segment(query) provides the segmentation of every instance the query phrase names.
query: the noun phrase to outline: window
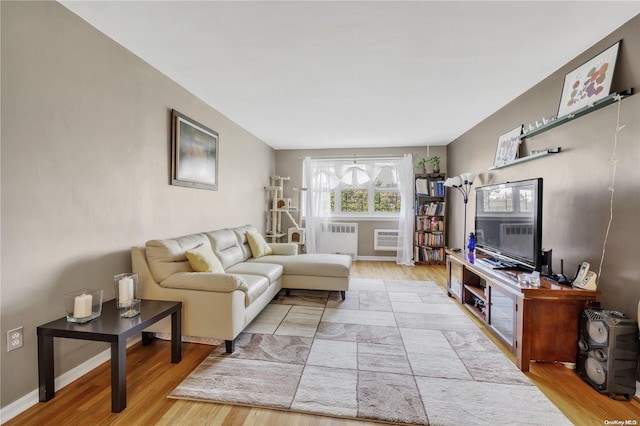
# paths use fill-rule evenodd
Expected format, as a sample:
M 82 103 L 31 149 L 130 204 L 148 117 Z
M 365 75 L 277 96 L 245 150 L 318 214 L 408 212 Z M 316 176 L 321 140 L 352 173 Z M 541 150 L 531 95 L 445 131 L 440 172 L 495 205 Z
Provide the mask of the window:
M 400 211 L 400 195 L 397 190 L 393 191 L 385 190 L 376 190 L 374 197 L 374 211 L 377 212 L 395 213 Z
M 368 212 L 368 199 L 369 191 L 365 189 L 350 189 L 346 188 L 338 191 L 340 199 L 339 211 L 345 213 L 359 213 Z M 335 212 L 335 204 L 333 210 Z
M 318 160 L 325 162 L 325 167 L 316 177 L 321 186 L 325 186 L 330 194 L 330 210 L 332 215 L 358 216 L 369 215 L 395 216 L 400 212 L 401 200 L 400 193 L 398 189 L 395 161 L 381 159 L 343 160 L 338 159 L 334 160 Z M 302 176 L 306 176 L 304 168 Z M 302 186 L 307 187 L 306 181 Z M 303 198 L 308 194 L 304 193 Z

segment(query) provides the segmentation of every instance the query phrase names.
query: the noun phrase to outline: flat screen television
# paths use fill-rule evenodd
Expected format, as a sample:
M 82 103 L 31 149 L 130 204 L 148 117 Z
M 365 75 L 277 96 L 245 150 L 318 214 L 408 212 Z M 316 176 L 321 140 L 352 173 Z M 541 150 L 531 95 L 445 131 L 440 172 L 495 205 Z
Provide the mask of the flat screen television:
M 541 266 L 542 214 L 542 198 L 543 182 L 542 178 L 535 178 L 526 180 L 489 185 L 476 188 L 476 203 L 475 222 L 476 248 L 490 256 L 490 261 L 495 262 L 494 266 L 507 268 L 514 265 L 521 268 L 540 271 Z

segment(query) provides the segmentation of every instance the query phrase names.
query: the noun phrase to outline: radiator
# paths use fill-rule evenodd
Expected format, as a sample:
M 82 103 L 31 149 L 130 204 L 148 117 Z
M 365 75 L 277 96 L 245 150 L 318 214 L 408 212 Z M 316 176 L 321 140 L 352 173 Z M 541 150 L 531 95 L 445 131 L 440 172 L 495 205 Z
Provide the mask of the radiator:
M 399 231 L 391 229 L 374 229 L 374 250 L 385 251 L 398 251 L 398 239 Z
M 326 253 L 347 254 L 351 256 L 354 261 L 357 257 L 358 237 L 358 223 L 320 223 L 317 237 L 319 253 Z

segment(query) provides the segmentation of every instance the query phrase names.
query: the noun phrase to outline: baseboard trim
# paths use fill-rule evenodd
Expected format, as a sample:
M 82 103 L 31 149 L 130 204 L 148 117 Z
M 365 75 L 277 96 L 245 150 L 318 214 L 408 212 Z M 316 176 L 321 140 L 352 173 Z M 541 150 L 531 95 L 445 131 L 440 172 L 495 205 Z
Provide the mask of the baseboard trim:
M 356 260 L 363 261 L 388 261 L 395 262 L 397 257 L 393 256 L 357 256 Z
M 54 387 L 56 392 L 78 379 L 110 359 L 112 349 L 108 348 L 81 364 L 62 374 L 54 380 Z M 39 390 L 35 389 L 12 403 L 1 409 L 0 410 L 0 424 L 3 424 L 35 405 L 39 402 Z M 127 348 L 140 341 L 140 337 L 127 342 Z

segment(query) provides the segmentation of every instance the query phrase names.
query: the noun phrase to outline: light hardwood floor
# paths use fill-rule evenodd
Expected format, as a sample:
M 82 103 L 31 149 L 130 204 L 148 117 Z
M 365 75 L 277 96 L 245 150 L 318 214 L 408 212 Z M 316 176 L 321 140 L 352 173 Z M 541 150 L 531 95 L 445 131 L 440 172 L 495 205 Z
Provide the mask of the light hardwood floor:
M 56 398 L 46 403 L 40 403 L 4 424 L 9 425 L 105 425 L 118 424 L 153 425 L 314 425 L 372 425 L 376 423 L 229 405 L 172 400 L 165 397 L 213 350 L 211 346 L 184 343 L 182 363 L 170 364 L 170 342 L 157 340 L 150 346 L 143 347 L 138 343 L 129 349 L 127 357 L 127 408 L 118 415 L 110 412 L 110 366 L 108 361 L 56 393 Z M 630 402 L 615 401 L 597 392 L 579 378 L 575 371 L 556 364 L 533 363 L 527 375 L 564 414 L 576 425 L 597 425 L 614 424 L 613 421 L 631 421 L 627 425 L 640 420 L 640 401 L 635 399 Z M 430 266 L 402 267 L 390 262 L 354 262 L 353 276 L 370 278 L 428 280 L 437 282 L 444 290 L 446 281 L 446 269 L 441 266 Z M 491 337 L 477 321 L 479 327 Z M 514 356 L 504 351 L 513 360 Z

